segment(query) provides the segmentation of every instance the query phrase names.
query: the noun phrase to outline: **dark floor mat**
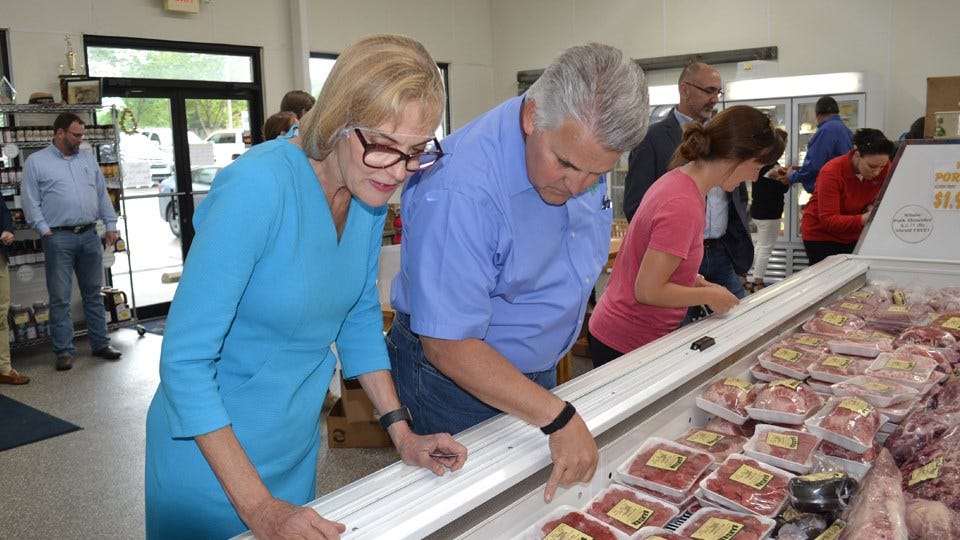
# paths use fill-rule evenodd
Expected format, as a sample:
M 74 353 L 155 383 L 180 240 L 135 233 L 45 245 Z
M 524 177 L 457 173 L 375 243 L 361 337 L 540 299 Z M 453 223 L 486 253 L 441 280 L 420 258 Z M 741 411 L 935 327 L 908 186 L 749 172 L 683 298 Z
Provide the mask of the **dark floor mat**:
M 78 426 L 45 413 L 0 394 L 0 451 L 16 447 L 82 429 Z

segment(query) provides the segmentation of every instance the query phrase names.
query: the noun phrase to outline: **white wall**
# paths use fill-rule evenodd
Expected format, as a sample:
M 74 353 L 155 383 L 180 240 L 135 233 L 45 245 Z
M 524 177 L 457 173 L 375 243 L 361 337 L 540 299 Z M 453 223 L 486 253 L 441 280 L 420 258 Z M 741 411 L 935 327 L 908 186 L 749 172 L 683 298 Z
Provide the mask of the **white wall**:
M 302 49 L 293 39 L 290 21 L 291 6 L 302 6 L 308 16 L 306 50 L 337 53 L 349 41 L 373 32 L 400 32 L 421 40 L 439 61 L 450 63 L 452 122 L 454 129 L 516 92 L 516 71 L 545 67 L 562 47 L 593 40 L 614 44 L 634 58 L 778 45 L 781 76 L 840 71 L 868 72 L 868 124 L 896 137 L 924 112 L 926 77 L 960 74 L 960 40 L 956 33 L 960 4 L 955 0 L 733 0 L 706 2 L 699 0 L 210 0 L 202 3 L 199 15 L 172 14 L 162 11 L 162 0 L 44 0 L 40 2 L 0 2 L 0 26 L 9 30 L 13 78 L 21 103 L 33 91 L 58 92 L 56 75 L 65 50 L 63 35 L 69 32 L 79 53 L 82 33 L 259 46 L 263 48 L 265 114 L 274 113 L 284 92 L 303 85 L 294 80 L 294 52 Z M 650 73 L 650 84 L 675 84 L 677 71 Z M 736 66 L 719 66 L 727 81 L 734 76 Z

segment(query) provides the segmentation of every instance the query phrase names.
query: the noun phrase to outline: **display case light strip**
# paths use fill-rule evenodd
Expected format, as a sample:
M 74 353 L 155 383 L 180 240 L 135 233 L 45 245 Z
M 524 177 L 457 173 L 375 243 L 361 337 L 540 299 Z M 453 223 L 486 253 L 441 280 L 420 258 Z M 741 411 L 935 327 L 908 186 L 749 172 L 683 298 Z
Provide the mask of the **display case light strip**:
M 842 72 L 825 74 L 754 79 L 733 81 L 726 84 L 724 97 L 725 101 L 738 101 L 793 96 L 814 96 L 856 93 L 864 92 L 864 74 L 860 72 Z

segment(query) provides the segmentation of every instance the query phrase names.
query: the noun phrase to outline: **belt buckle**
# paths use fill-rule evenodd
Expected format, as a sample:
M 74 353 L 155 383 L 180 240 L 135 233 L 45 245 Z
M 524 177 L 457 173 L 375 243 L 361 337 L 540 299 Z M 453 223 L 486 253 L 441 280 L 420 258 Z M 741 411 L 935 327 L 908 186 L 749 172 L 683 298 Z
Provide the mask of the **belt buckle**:
M 74 232 L 72 233 L 78 234 L 82 233 L 85 229 L 86 225 L 78 225 L 73 227 L 72 231 Z

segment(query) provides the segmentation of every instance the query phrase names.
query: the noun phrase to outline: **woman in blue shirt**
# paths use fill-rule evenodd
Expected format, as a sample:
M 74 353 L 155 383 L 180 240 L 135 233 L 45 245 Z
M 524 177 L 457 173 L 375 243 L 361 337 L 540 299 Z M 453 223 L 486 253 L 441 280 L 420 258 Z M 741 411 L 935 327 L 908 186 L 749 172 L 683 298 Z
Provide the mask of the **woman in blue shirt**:
M 434 60 L 420 43 L 401 36 L 379 35 L 361 39 L 343 50 L 319 96 L 318 104 L 301 120 L 299 134 L 257 145 L 221 172 L 195 216 L 196 235 L 171 307 L 160 362 L 161 382 L 148 412 L 145 481 L 147 538 L 229 537 L 249 527 L 258 538 L 338 538 L 345 525 L 322 519 L 314 510 L 300 506 L 314 499 L 321 407 L 336 361 L 330 346 L 335 344 L 345 378 L 358 377 L 377 410 L 404 462 L 426 467 L 439 474 L 462 467 L 467 450 L 446 434 L 415 436 L 392 384 L 382 332 L 382 318 L 377 287 L 378 259 L 388 197 L 415 171 L 426 169 L 443 155 L 434 135 L 444 104 L 444 89 Z M 451 458 L 431 458 L 431 452 L 457 454 Z

